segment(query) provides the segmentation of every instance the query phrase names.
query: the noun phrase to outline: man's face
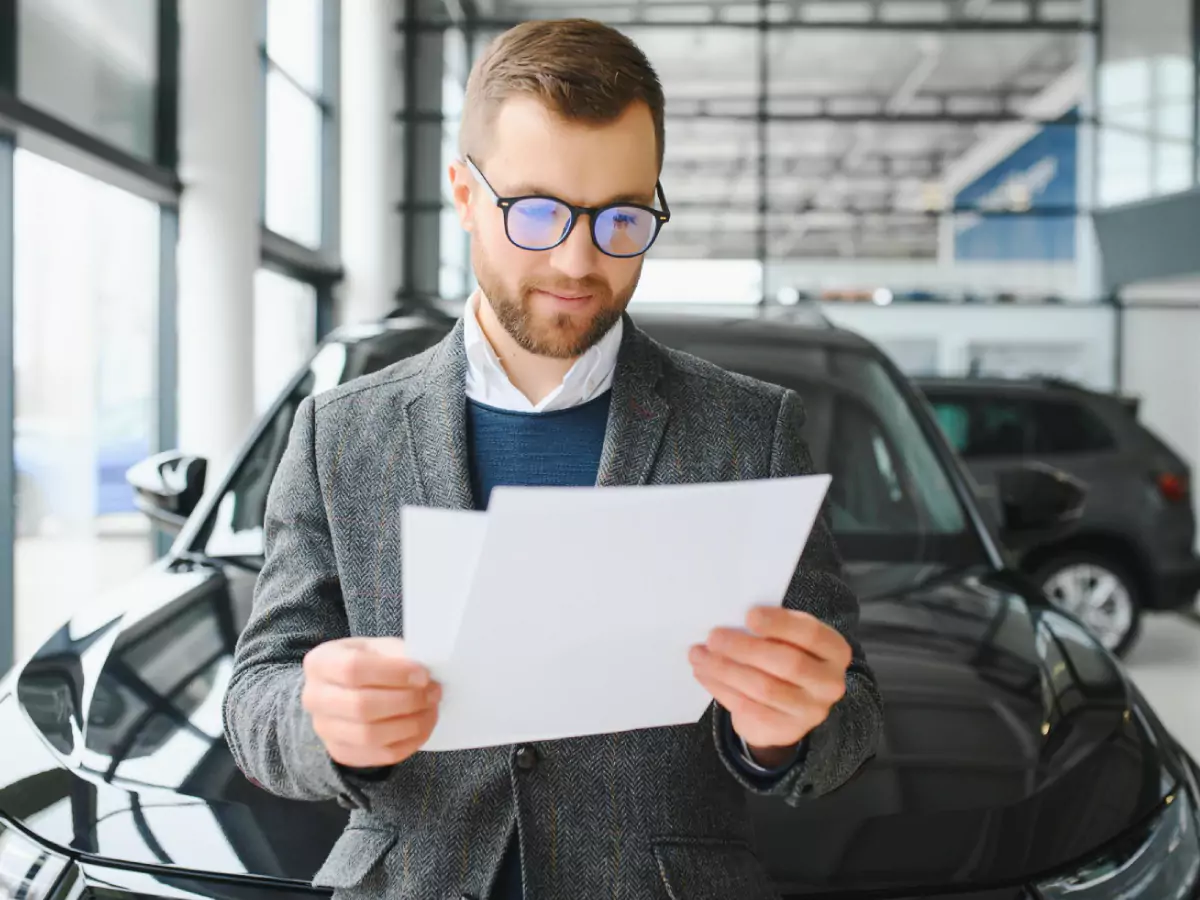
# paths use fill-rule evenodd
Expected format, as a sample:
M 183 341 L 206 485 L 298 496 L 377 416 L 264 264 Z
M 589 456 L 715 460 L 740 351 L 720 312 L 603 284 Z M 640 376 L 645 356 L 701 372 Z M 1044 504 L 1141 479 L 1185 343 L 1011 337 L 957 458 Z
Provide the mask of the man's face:
M 471 251 L 475 275 L 498 320 L 523 349 L 544 356 L 569 359 L 580 355 L 604 336 L 627 308 L 640 276 L 643 257 L 620 259 L 605 255 L 592 243 L 590 216 L 580 216 L 568 238 L 552 250 L 532 251 L 516 247 L 506 236 L 504 215 L 484 185 L 476 183 L 466 168 L 456 163 L 451 172 L 455 200 L 463 226 L 472 234 Z M 599 207 L 620 200 L 655 206 L 658 172 L 656 141 L 651 113 L 644 104 L 633 104 L 619 119 L 598 127 L 567 121 L 532 98 L 514 98 L 505 102 L 497 115 L 486 156 L 475 160 L 484 176 L 501 197 L 537 194 L 550 196 L 578 206 Z

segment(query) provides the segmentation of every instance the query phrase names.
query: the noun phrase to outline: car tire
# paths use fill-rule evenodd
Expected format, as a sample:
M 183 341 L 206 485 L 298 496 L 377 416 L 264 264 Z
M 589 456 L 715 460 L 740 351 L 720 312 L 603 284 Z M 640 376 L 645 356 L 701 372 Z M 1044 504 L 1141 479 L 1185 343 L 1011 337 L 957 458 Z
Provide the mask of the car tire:
M 1140 633 L 1142 612 L 1144 608 L 1141 586 L 1127 567 L 1101 554 L 1090 552 L 1073 552 L 1045 561 L 1032 574 L 1033 579 L 1042 589 L 1052 604 L 1073 614 L 1115 655 L 1122 657 L 1133 647 Z

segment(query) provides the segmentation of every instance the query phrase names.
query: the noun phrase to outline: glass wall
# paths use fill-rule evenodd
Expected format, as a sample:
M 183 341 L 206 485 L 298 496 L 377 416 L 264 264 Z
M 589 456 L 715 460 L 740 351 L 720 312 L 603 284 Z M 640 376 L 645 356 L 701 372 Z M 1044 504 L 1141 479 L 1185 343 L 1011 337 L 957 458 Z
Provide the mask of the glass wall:
M 1105 0 L 1098 88 L 1099 141 L 1097 199 L 1101 206 L 1121 204 L 1188 189 L 1196 183 L 1197 137 L 1195 132 L 1196 110 L 1196 49 L 1193 44 L 1193 0 Z
M 155 126 L 158 77 L 159 0 L 17 0 L 19 80 L 21 99 L 132 154 L 148 159 L 155 155 Z
M 325 0 L 267 0 L 266 70 L 265 225 L 270 230 L 307 247 L 320 248 L 323 242 L 323 194 L 325 103 L 324 32 Z
M 15 575 L 18 647 L 28 649 L 97 593 L 130 578 L 152 560 L 149 522 L 135 510 L 124 472 L 154 450 L 157 406 L 156 381 L 160 209 L 156 205 L 20 149 L 15 158 L 14 328 L 16 519 Z
M 309 357 L 316 345 L 317 291 L 313 286 L 263 268 L 256 275 L 254 320 L 255 410 L 261 415 Z

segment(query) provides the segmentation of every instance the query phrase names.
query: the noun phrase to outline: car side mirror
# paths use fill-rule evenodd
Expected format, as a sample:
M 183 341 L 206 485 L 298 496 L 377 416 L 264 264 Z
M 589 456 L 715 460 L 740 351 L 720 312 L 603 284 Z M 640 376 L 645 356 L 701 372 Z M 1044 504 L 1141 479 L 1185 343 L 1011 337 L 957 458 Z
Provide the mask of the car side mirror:
M 173 533 L 179 532 L 198 504 L 203 494 L 206 480 L 207 460 L 175 450 L 156 454 L 131 467 L 126 474 L 126 480 L 134 489 L 136 507 L 163 529 Z
M 1003 517 L 1003 527 L 1006 535 L 1042 540 L 1048 537 L 1048 533 L 1071 527 L 1082 515 L 1087 496 L 1087 488 L 1084 483 L 1062 471 L 1042 464 L 1029 463 L 1000 471 L 997 475 L 998 497 Z

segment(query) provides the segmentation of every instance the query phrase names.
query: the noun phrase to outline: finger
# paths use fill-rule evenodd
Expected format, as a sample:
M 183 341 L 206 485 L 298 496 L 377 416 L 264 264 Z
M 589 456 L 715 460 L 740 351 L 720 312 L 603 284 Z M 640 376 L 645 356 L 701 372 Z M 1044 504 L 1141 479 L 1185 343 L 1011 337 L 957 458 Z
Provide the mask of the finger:
M 813 615 L 801 611 L 778 607 L 756 607 L 747 614 L 746 624 L 750 631 L 760 636 L 772 638 L 801 648 L 821 659 L 835 663 L 845 668 L 849 666 L 852 656 L 852 649 L 842 634 Z
M 698 681 L 720 706 L 727 710 L 738 725 L 738 733 L 749 743 L 760 742 L 771 746 L 779 740 L 791 740 L 797 729 L 797 718 L 760 703 L 729 686 L 699 671 L 696 675 Z M 801 721 L 811 721 L 811 716 Z
M 381 748 L 406 742 L 428 734 L 436 722 L 437 716 L 436 708 L 413 715 L 399 717 L 381 722 L 367 724 L 335 719 L 314 720 L 314 728 L 325 743 L 365 748 Z
M 305 684 L 301 699 L 303 707 L 312 714 L 334 719 L 367 723 L 379 722 L 402 716 L 416 714 L 437 705 L 441 697 L 441 687 L 435 683 L 424 689 L 349 688 L 331 682 L 310 681 Z
M 369 652 L 382 656 L 399 660 L 410 660 L 406 643 L 402 638 L 390 636 L 374 636 L 372 637 L 363 637 L 355 639 L 362 648 Z
M 316 680 L 334 683 L 348 688 L 377 687 L 381 688 L 424 687 L 430 682 L 429 673 L 423 666 L 409 659 L 367 649 L 360 645 L 336 641 L 317 646 L 304 657 L 304 668 L 306 675 Z
M 803 714 L 814 702 L 815 698 L 806 691 L 794 684 L 790 684 L 762 670 L 733 661 L 702 646 L 693 647 L 691 657 L 693 665 L 698 674 L 702 673 L 712 680 L 718 682 L 759 703 L 789 715 Z
M 405 761 L 419 751 L 428 737 L 423 737 L 378 748 L 365 748 L 357 746 L 326 743 L 326 749 L 331 758 L 343 765 L 355 768 L 362 768 L 393 765 Z
M 820 699 L 834 699 L 826 696 L 830 691 L 826 683 L 831 680 L 837 681 L 840 674 L 832 664 L 817 658 L 806 651 L 784 642 L 731 629 L 717 629 L 712 633 L 706 646 L 710 651 L 738 663 L 765 671 L 786 683 L 803 687 Z

